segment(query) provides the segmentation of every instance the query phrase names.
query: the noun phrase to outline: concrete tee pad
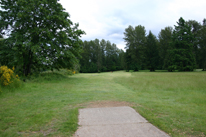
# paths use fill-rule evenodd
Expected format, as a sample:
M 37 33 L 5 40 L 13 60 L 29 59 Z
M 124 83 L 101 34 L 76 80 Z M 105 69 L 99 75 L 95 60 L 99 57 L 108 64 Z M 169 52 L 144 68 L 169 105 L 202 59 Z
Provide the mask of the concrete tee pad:
M 160 130 L 151 124 L 144 118 L 133 109 L 131 107 L 125 106 L 124 107 L 120 107 L 98 108 L 90 108 L 80 109 L 79 112 L 79 123 L 77 123 L 81 126 L 79 128 L 76 132 L 74 136 L 77 137 L 169 137 L 169 135 Z

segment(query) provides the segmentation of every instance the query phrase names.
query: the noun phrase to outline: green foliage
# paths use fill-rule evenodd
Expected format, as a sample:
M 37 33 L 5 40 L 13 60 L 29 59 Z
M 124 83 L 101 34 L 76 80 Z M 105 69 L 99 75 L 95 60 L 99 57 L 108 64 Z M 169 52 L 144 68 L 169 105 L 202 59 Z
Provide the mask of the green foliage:
M 198 46 L 199 48 L 198 43 L 198 38 L 201 37 L 199 34 L 202 27 L 201 24 L 194 20 L 188 20 L 190 21 L 186 21 L 186 24 L 191 27 L 191 31 L 194 37 L 194 40 L 192 41 L 193 47 L 193 53 L 195 58 L 196 66 L 194 67 L 199 68 L 200 64 L 201 66 L 200 58 L 201 58 L 199 53 L 198 52 Z
M 172 32 L 173 28 L 171 27 L 166 27 L 163 29 L 161 29 L 160 33 L 158 35 L 158 48 L 160 60 L 159 61 L 160 67 L 161 69 L 165 69 L 165 64 L 164 66 L 165 62 L 167 62 L 167 58 L 168 50 L 171 49 L 171 45 L 170 47 L 172 40 Z
M 78 24 L 73 24 L 71 20 L 69 19 L 69 15 L 58 1 L 52 1 L 46 0 L 42 1 L 36 0 L 20 0 L 22 1 L 14 0 L 2 0 L 0 4 L 1 4 L 0 19 L 2 25 L 0 26 L 1 34 L 7 34 L 9 38 L 5 39 L 5 43 L 4 48 L 1 48 L 1 54 L 12 56 L 14 57 L 8 59 L 2 64 L 9 64 L 9 62 L 13 62 L 12 64 L 16 66 L 25 76 L 29 75 L 33 71 L 40 71 L 43 67 L 43 69 L 47 69 L 72 68 L 73 64 L 78 62 L 77 58 L 80 57 L 81 47 L 82 42 L 79 37 L 84 33 L 83 31 L 78 29 Z
M 46 82 L 54 82 L 59 81 L 59 82 L 63 80 L 67 79 L 67 75 L 62 74 L 64 72 L 51 72 L 47 71 L 49 72 L 45 71 L 47 72 L 43 72 L 41 73 L 36 75 L 32 75 L 28 77 L 27 76 L 27 80 L 34 82 L 39 82 L 37 83 Z M 70 72 L 68 70 L 67 74 Z
M 204 28 L 206 20 L 203 20 L 203 25 L 194 20 L 185 21 L 181 17 L 178 23 L 178 26 L 175 26 L 174 32 L 172 27 L 166 27 L 159 32 L 157 40 L 154 35 L 149 37 L 150 33 L 146 38 L 146 32 L 144 26 L 140 25 L 134 28 L 131 26 L 125 29 L 124 35 L 125 35 L 124 39 L 126 43 L 126 52 L 124 55 L 123 68 L 126 70 L 134 70 L 136 71 L 142 69 L 147 69 L 149 68 L 152 72 L 155 69 L 168 69 L 169 71 L 173 71 L 176 69 L 180 71 L 191 71 L 195 68 L 199 67 L 204 69 L 206 68 L 205 61 L 205 54 L 204 45 L 205 35 Z
M 172 48 L 169 52 L 167 63 L 168 69 L 170 71 L 176 70 L 183 71 L 193 71 L 193 70 L 195 67 L 195 60 L 193 52 L 193 46 L 194 36 L 191 31 L 191 27 L 186 24 L 183 18 L 181 18 L 180 18 L 178 23 L 177 21 L 178 26 L 175 26 L 175 29 L 172 36 Z
M 11 67 L 16 66 L 15 63 L 14 58 L 15 52 L 16 51 L 12 50 L 12 44 L 8 41 L 4 39 L 1 39 L 0 42 L 0 64 L 3 65 L 10 67 L 8 68 L 13 68 Z M 16 68 L 17 70 L 19 69 L 17 68 Z M 18 68 L 18 65 L 17 66 Z
M 124 62 L 124 51 L 117 48 L 115 44 L 111 44 L 111 42 L 109 41 L 102 40 L 100 41 L 97 39 L 89 41 L 84 41 L 83 46 L 83 51 L 81 55 L 83 57 L 80 59 L 80 63 L 81 67 L 80 72 L 87 73 L 95 73 L 100 71 L 102 72 L 119 70 L 123 68 Z
M 201 27 L 201 29 L 198 34 L 198 42 L 199 46 L 198 50 L 199 60 L 200 64 L 199 62 L 201 68 L 204 70 L 202 71 L 206 70 L 206 25 L 204 25 Z M 205 23 L 206 24 L 206 20 Z
M 126 43 L 126 56 L 125 54 L 126 69 L 131 69 L 137 71 L 140 69 L 143 69 L 145 66 L 145 60 L 144 62 L 145 55 L 144 55 L 146 39 L 146 31 L 144 26 L 139 25 L 134 28 L 131 26 L 125 29 L 124 36 L 125 36 L 124 39 Z
M 148 37 L 147 35 L 146 48 L 145 52 L 146 60 L 146 66 L 149 70 L 150 68 L 150 71 L 155 71 L 156 67 L 157 68 L 159 61 L 159 55 L 157 45 L 157 40 L 155 36 L 153 35 L 151 31 L 150 30 Z

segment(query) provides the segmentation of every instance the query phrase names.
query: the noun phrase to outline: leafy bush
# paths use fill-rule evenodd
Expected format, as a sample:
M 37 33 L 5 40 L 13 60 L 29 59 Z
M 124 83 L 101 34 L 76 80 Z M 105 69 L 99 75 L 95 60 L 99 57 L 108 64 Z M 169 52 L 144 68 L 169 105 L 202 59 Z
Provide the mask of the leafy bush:
M 61 73 L 55 72 L 51 72 L 47 71 L 49 72 L 43 72 L 37 75 L 33 75 L 28 78 L 27 76 L 27 80 L 34 82 L 39 82 L 37 83 L 42 82 L 57 82 L 57 81 L 59 82 L 67 78 L 67 76 Z
M 14 71 L 14 67 L 11 69 L 10 69 L 6 66 L 1 66 L 0 69 L 0 92 L 5 91 L 13 91 L 13 90 L 22 86 L 22 82 L 20 80 L 18 75 L 15 75 Z
M 19 78 L 19 76 L 14 74 L 14 66 L 13 69 L 10 69 L 6 66 L 1 66 L 0 69 L 0 81 L 1 85 L 6 86 L 7 86 L 14 82 L 15 81 L 16 82 L 20 81 Z
M 67 75 L 73 75 L 73 71 L 68 69 L 67 71 Z

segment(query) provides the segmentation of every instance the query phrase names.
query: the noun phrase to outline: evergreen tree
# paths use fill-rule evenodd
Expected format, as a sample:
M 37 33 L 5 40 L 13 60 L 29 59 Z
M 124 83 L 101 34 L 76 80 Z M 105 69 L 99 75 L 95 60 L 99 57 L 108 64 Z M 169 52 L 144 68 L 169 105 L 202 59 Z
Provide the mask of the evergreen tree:
M 190 20 L 185 23 L 191 27 L 191 32 L 192 32 L 194 36 L 193 47 L 193 53 L 195 58 L 196 66 L 197 67 L 199 67 L 200 63 L 200 59 L 198 51 L 198 40 L 200 31 L 202 26 L 201 25 L 201 24 L 194 20 Z
M 151 71 L 155 71 L 156 67 L 157 68 L 159 61 L 159 57 L 157 45 L 157 40 L 155 36 L 153 35 L 151 31 L 149 31 L 149 34 L 146 39 L 147 40 L 146 43 L 146 48 L 145 52 L 146 58 L 146 67 Z
M 81 69 L 80 72 L 87 73 L 91 73 L 103 71 L 103 72 L 108 71 L 113 71 L 121 69 L 120 64 L 122 58 L 122 54 L 125 52 L 122 53 L 122 50 L 119 50 L 116 46 L 116 44 L 111 44 L 111 42 L 109 41 L 101 40 L 101 42 L 97 39 L 86 42 L 88 41 L 84 41 L 83 48 L 82 57 L 80 60 Z
M 168 69 L 170 71 L 176 70 L 183 71 L 193 71 L 193 70 L 195 66 L 195 60 L 193 52 L 193 46 L 194 36 L 191 31 L 191 27 L 186 24 L 184 19 L 181 17 L 177 23 L 178 25 L 176 26 L 172 36 L 172 49 L 169 51 L 167 63 Z
M 206 69 L 206 19 L 204 19 L 203 22 L 203 27 L 202 25 L 201 29 L 198 34 L 198 46 L 199 44 L 198 53 L 200 62 L 200 66 L 203 70 L 204 72 Z
M 144 68 L 145 64 L 144 63 L 144 54 L 146 38 L 146 31 L 144 26 L 139 25 L 134 28 L 131 26 L 125 29 L 124 35 L 125 35 L 124 39 L 126 43 L 127 54 L 129 54 L 126 56 L 132 59 L 130 61 L 128 60 L 125 62 L 130 63 L 126 65 L 130 68 L 127 69 L 129 69 L 137 71 L 140 69 Z
M 171 48 L 170 45 L 172 41 L 172 32 L 173 28 L 171 27 L 166 27 L 163 29 L 161 29 L 160 33 L 158 35 L 158 39 L 159 43 L 158 44 L 158 48 L 160 60 L 159 59 L 160 68 L 163 69 L 164 69 L 164 65 L 166 61 L 167 57 L 166 59 L 168 52 L 168 50 Z
M 107 43 L 103 38 L 100 43 L 101 52 L 102 58 L 102 70 L 100 71 L 106 72 L 107 71 L 106 64 L 106 43 Z

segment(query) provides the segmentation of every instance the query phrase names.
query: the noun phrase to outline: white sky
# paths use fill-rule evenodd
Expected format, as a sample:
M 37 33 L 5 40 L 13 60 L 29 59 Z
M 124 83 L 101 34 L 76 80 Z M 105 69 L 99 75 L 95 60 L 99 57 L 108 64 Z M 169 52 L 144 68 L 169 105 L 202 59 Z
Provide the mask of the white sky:
M 144 26 L 148 34 L 149 30 L 157 36 L 159 32 L 163 29 L 168 26 L 174 26 L 180 17 L 182 17 L 186 20 L 196 20 L 202 24 L 203 19 L 206 18 L 206 0 L 60 0 L 60 2 L 66 10 L 70 15 L 70 18 L 73 23 L 79 23 L 79 28 L 85 31 L 87 34 L 82 36 L 82 40 L 93 40 L 96 38 L 100 40 L 103 39 L 108 40 L 112 43 L 115 43 L 120 49 L 124 49 L 125 43 L 123 38 L 125 29 L 130 25 L 134 27 L 140 25 Z

